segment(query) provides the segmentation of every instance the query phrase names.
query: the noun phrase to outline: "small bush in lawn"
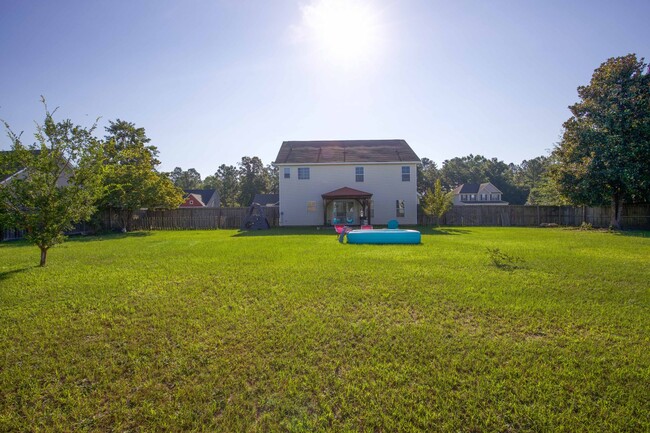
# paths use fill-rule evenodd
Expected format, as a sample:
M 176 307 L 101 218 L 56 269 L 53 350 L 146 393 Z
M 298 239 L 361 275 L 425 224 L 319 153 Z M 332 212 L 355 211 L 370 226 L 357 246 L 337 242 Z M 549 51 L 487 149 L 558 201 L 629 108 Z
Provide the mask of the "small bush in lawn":
M 579 225 L 579 230 L 586 231 L 593 230 L 593 227 L 591 223 L 586 222 L 582 222 L 580 226 Z
M 519 268 L 525 261 L 520 257 L 514 256 L 506 253 L 502 251 L 498 248 L 491 248 L 487 248 L 488 255 L 492 264 L 498 268 L 508 270 Z

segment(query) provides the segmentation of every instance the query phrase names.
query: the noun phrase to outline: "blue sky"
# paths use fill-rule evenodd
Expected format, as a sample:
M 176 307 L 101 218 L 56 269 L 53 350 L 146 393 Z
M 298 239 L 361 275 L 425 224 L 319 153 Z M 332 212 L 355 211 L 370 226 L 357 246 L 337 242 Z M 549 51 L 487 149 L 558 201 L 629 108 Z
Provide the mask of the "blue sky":
M 144 128 L 160 152 L 161 170 L 196 168 L 204 177 L 214 173 L 220 164 L 235 164 L 243 156 L 259 156 L 266 164 L 273 161 L 283 140 L 364 139 L 405 138 L 417 153 L 440 164 L 446 159 L 476 153 L 514 163 L 546 154 L 558 141 L 571 104 L 577 101 L 576 86 L 587 84 L 595 68 L 609 58 L 631 53 L 650 58 L 650 39 L 647 32 L 650 1 L 544 1 L 324 0 L 48 1 L 0 0 L 0 117 L 31 142 L 34 121 L 44 119 L 38 96 L 44 95 L 52 108 L 58 106 L 57 116 L 89 127 L 98 116 L 100 136 L 108 120 L 123 119 Z M 2 135 L 0 149 L 8 149 L 11 143 Z

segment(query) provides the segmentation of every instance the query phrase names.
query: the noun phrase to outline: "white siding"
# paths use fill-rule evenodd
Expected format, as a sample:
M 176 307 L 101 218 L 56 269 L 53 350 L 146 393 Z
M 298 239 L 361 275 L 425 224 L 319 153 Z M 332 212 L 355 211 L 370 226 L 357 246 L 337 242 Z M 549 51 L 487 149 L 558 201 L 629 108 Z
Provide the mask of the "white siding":
M 373 194 L 374 214 L 371 218 L 372 224 L 385 224 L 392 219 L 396 219 L 402 224 L 417 224 L 417 172 L 415 163 L 365 164 L 333 164 L 313 165 L 279 164 L 280 170 L 279 188 L 280 198 L 280 226 L 303 226 L 324 224 L 324 214 L 322 194 L 344 187 L 352 188 Z M 310 179 L 306 180 L 298 179 L 298 167 L 310 167 Z M 405 216 L 400 218 L 396 217 L 396 200 L 404 200 Z M 355 182 L 355 167 L 364 167 L 364 182 Z M 402 181 L 402 166 L 410 166 L 410 182 Z M 285 166 L 290 168 L 290 179 L 285 179 L 283 175 Z M 311 202 L 315 202 L 315 206 L 310 206 Z

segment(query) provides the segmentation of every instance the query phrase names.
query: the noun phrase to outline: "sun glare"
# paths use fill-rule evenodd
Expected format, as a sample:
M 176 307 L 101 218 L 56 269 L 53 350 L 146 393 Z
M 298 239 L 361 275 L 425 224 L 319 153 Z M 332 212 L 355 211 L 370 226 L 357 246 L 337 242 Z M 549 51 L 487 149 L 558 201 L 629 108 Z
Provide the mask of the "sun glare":
M 378 14 L 368 2 L 351 0 L 320 0 L 302 8 L 303 18 L 303 30 L 316 46 L 319 54 L 332 63 L 344 65 L 352 65 L 366 62 L 376 55 L 379 48 L 379 23 Z

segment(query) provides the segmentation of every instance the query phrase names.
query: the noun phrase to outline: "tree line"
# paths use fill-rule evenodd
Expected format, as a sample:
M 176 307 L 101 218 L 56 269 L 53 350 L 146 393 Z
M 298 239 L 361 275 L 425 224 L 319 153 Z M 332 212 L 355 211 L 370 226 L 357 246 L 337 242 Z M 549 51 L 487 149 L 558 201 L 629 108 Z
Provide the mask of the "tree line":
M 426 157 L 421 159 L 422 164 L 418 167 L 417 178 L 419 195 L 424 196 L 429 189 L 434 189 L 436 180 L 440 180 L 443 189 L 448 191 L 461 184 L 491 182 L 504 193 L 504 199 L 512 204 L 555 205 L 566 204 L 566 199 L 562 197 L 550 174 L 553 159 L 548 156 L 540 156 L 530 160 L 525 160 L 520 164 L 506 163 L 495 158 L 489 159 L 481 155 L 471 155 L 445 160 L 439 168 L 435 162 Z M 272 164 L 265 165 L 259 157 L 244 156 L 237 165 L 220 165 L 215 173 L 204 178 L 195 168 L 184 169 L 177 167 L 168 174 L 175 186 L 184 189 L 216 189 L 221 197 L 221 205 L 226 207 L 250 205 L 255 193 L 278 193 L 278 169 Z
M 243 157 L 237 166 L 221 164 L 214 174 L 202 179 L 196 170 L 177 167 L 170 173 L 159 172 L 158 149 L 151 144 L 143 128 L 119 119 L 110 121 L 103 138 L 95 137 L 96 123 L 87 129 L 68 120 L 55 122 L 43 98 L 46 119 L 37 127 L 34 144 L 24 145 L 21 134 L 17 134 L 3 121 L 12 146 L 9 152 L 0 152 L 0 226 L 25 229 L 27 239 L 41 249 L 41 266 L 45 265 L 48 248 L 63 241 L 63 234 L 80 221 L 88 220 L 98 208 L 106 208 L 118 213 L 126 229 L 134 211 L 143 208 L 177 208 L 183 201 L 183 189 L 215 188 L 221 195 L 221 206 L 248 206 L 256 193 L 270 193 L 278 191 L 278 171 L 273 165 L 266 165 L 257 157 Z M 504 199 L 513 204 L 554 205 L 567 204 L 592 206 L 610 204 L 612 208 L 612 226 L 619 227 L 621 207 L 624 202 L 650 202 L 650 66 L 633 54 L 624 56 L 609 59 L 596 69 L 589 84 L 578 88 L 579 102 L 569 107 L 572 116 L 563 124 L 563 136 L 550 154 L 513 164 L 472 154 L 445 160 L 440 168 L 430 159 L 424 157 L 418 171 L 418 189 L 427 213 L 437 214 L 448 205 L 451 189 L 459 184 L 490 182 L 502 191 Z
M 272 164 L 265 165 L 258 156 L 245 156 L 235 165 L 221 164 L 214 174 L 202 179 L 200 174 L 194 167 L 184 171 L 181 167 L 177 167 L 167 175 L 176 186 L 185 190 L 194 189 L 212 189 L 217 190 L 220 196 L 221 206 L 226 207 L 239 207 L 250 206 L 256 193 L 267 194 L 272 193 L 277 194 L 279 189 L 278 169 Z

